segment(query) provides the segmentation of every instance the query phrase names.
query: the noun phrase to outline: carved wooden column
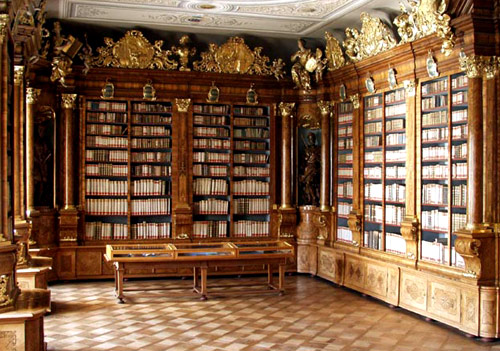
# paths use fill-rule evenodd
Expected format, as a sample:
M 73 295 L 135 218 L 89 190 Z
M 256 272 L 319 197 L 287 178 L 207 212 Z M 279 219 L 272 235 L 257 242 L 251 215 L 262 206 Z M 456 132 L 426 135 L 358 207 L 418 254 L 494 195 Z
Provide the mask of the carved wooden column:
M 24 152 L 24 107 L 23 103 L 24 99 L 24 66 L 14 66 L 13 111 L 13 174 L 17 176 L 13 177 L 14 225 L 16 231 L 15 238 L 18 252 L 17 259 L 17 267 L 26 267 L 29 261 L 29 224 L 25 218 L 24 193 L 24 164 L 23 160 Z
M 491 71 L 486 73 L 485 92 L 485 113 L 483 126 L 484 138 L 484 208 L 483 221 L 486 225 L 493 226 L 500 222 L 500 218 L 497 217 L 496 206 L 497 206 L 496 195 L 499 190 L 498 183 L 498 159 L 495 157 L 498 151 L 496 145 L 498 137 L 497 114 L 497 82 L 496 77 L 497 69 L 494 63 L 490 65 Z
M 363 210 L 360 206 L 360 187 L 359 183 L 360 175 L 360 165 L 359 161 L 360 157 L 360 149 L 359 146 L 353 148 L 353 209 L 349 215 L 348 222 L 349 229 L 351 230 L 353 239 L 353 245 L 359 247 L 361 244 L 362 232 L 361 234 L 362 228 L 361 224 L 362 222 Z M 360 107 L 359 94 L 355 94 L 349 97 L 353 105 L 353 139 L 354 145 L 359 145 L 359 139 L 360 129 L 362 125 L 360 111 Z
M 280 113 L 282 120 L 281 128 L 282 127 L 281 149 L 282 153 L 281 157 L 281 205 L 279 209 L 279 225 L 278 236 L 282 238 L 295 238 L 297 215 L 296 210 L 292 203 L 292 186 L 293 182 L 292 175 L 292 133 L 293 129 L 292 126 L 293 110 L 295 106 L 295 103 L 287 103 L 281 102 L 279 105 Z
M 409 80 L 404 82 L 406 99 L 406 142 L 407 153 L 406 158 L 406 170 L 405 216 L 401 224 L 401 233 L 406 242 L 406 257 L 415 260 L 419 257 L 418 251 L 419 247 L 418 242 L 418 216 L 416 210 L 416 198 L 417 186 L 415 174 L 416 174 L 416 157 L 417 147 L 416 143 L 417 119 L 415 81 Z
M 175 103 L 177 111 L 177 115 L 173 118 L 173 129 L 178 131 L 178 137 L 175 143 L 173 143 L 173 159 L 172 157 L 173 170 L 172 179 L 176 181 L 177 186 L 171 188 L 175 190 L 175 194 L 172 194 L 176 201 L 176 206 L 173 212 L 173 227 L 172 229 L 173 237 L 177 239 L 187 239 L 192 237 L 192 209 L 189 203 L 190 197 L 190 184 L 188 180 L 192 178 L 190 175 L 191 169 L 189 157 L 189 147 L 188 143 L 189 137 L 188 133 L 189 109 L 191 103 L 191 99 L 176 99 Z
M 76 102 L 77 94 L 62 94 L 61 99 L 61 116 L 63 120 L 64 132 L 64 139 L 63 143 L 64 147 L 63 156 L 64 172 L 63 176 L 64 180 L 64 189 L 63 208 L 59 212 L 59 241 L 61 246 L 76 245 L 77 241 L 78 212 L 75 206 L 74 197 L 74 183 L 75 170 L 74 155 L 76 151 L 74 147 L 74 141 L 76 137 L 74 131 L 74 110 L 76 106 Z
M 468 57 L 463 56 L 460 63 L 467 75 L 469 88 L 468 95 L 468 164 L 467 185 L 467 227 L 456 232 L 457 238 L 455 242 L 456 251 L 464 258 L 465 263 L 466 275 L 476 279 L 485 285 L 495 283 L 495 263 L 493 259 L 495 252 L 493 231 L 483 224 L 483 112 L 482 77 L 485 66 L 486 58 L 474 55 Z

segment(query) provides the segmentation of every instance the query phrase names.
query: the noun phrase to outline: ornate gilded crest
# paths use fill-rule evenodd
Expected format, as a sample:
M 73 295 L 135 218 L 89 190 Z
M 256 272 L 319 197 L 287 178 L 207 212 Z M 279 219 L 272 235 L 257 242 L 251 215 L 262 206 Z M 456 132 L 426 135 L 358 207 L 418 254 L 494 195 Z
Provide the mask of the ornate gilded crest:
M 210 103 L 217 103 L 219 99 L 220 90 L 219 89 L 216 85 L 215 87 L 215 82 L 212 82 L 212 86 L 210 87 L 206 101 Z
M 110 79 L 106 79 L 106 82 L 104 86 L 101 91 L 101 99 L 112 99 L 114 96 L 114 85 L 108 80 Z
M 134 30 L 126 32 L 125 36 L 115 43 L 111 38 L 104 38 L 106 46 L 97 49 L 98 57 L 93 57 L 90 61 L 90 65 L 96 67 L 112 67 L 121 68 L 144 69 L 175 70 L 179 64 L 168 57 L 172 54 L 170 50 L 162 50 L 163 40 L 158 40 L 152 45 L 143 35 L 140 31 Z
M 450 23 L 450 16 L 444 13 L 448 5 L 448 0 L 422 0 L 420 1 L 410 1 L 410 7 L 409 11 L 403 4 L 400 4 L 401 10 L 401 14 L 394 19 L 394 23 L 398 28 L 398 33 L 401 38 L 401 43 L 405 43 L 414 41 L 418 39 L 435 33 L 439 38 L 443 39 L 441 50 L 447 57 L 450 54 L 455 44 L 455 38 L 451 30 Z
M 428 74 L 429 77 L 434 78 L 435 78 L 439 76 L 439 73 L 437 68 L 437 64 L 434 59 L 431 50 L 429 50 L 428 55 L 428 57 L 426 61 L 426 66 Z
M 183 35 L 179 41 L 180 46 L 178 47 L 174 46 L 173 45 L 171 49 L 173 53 L 179 57 L 179 65 L 180 63 L 179 71 L 189 71 L 191 70 L 188 65 L 189 63 L 189 57 L 194 56 L 196 52 L 196 48 L 189 46 L 190 40 L 189 35 Z
M 344 55 L 342 51 L 341 46 L 337 39 L 329 32 L 325 32 L 326 47 L 325 51 L 326 59 L 327 57 L 328 70 L 332 71 L 341 67 L 345 65 L 345 60 Z
M 144 85 L 143 90 L 143 98 L 144 100 L 155 101 L 156 99 L 156 91 L 152 84 L 152 81 L 150 80 Z
M 251 105 L 255 105 L 258 104 L 258 96 L 256 92 L 253 88 L 254 87 L 254 83 L 252 83 L 246 95 L 246 103 Z
M 346 56 L 353 62 L 357 62 L 363 59 L 373 56 L 390 49 L 396 46 L 396 41 L 390 29 L 378 18 L 370 16 L 367 12 L 363 12 L 360 17 L 362 22 L 361 32 L 354 28 L 346 28 L 345 30 L 346 38 L 343 43 Z
M 9 289 L 9 281 L 10 277 L 7 275 L 4 275 L 0 276 L 0 307 L 3 307 L 9 305 L 13 302 L 9 294 L 8 287 Z
M 195 71 L 222 73 L 239 74 L 273 75 L 279 80 L 283 75 L 283 70 L 284 64 L 281 60 L 273 61 L 272 65 L 269 64 L 269 58 L 261 54 L 263 47 L 256 47 L 253 51 L 244 43 L 244 39 L 237 37 L 232 37 L 225 43 L 220 46 L 216 44 L 210 43 L 208 51 L 201 53 L 201 61 L 194 62 L 193 67 Z

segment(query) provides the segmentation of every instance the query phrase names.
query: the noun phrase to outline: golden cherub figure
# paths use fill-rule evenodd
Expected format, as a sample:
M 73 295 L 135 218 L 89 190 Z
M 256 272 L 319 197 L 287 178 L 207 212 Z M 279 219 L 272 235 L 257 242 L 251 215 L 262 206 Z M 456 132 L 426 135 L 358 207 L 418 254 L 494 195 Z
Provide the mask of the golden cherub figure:
M 189 57 L 194 56 L 196 52 L 196 48 L 192 47 L 192 48 L 188 46 L 190 39 L 188 35 L 183 35 L 179 41 L 180 47 L 172 46 L 172 52 L 178 56 L 179 56 L 179 61 L 180 65 L 179 70 L 182 71 L 188 71 L 192 70 L 188 67 L 189 61 Z

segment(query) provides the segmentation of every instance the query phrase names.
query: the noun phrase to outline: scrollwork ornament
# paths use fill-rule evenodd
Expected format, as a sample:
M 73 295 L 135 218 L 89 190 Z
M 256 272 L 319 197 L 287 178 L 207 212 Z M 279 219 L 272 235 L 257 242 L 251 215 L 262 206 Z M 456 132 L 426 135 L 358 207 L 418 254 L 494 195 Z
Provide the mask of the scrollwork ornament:
M 459 55 L 459 66 L 462 71 L 465 71 L 468 78 L 480 78 L 484 74 L 486 77 L 486 79 L 493 79 L 498 71 L 498 58 L 493 56 L 493 57 L 480 56 L 472 54 L 468 57 L 462 49 Z
M 480 250 L 481 242 L 480 240 L 466 237 L 459 237 L 455 240 L 455 246 L 456 252 L 462 256 L 465 262 L 466 273 L 464 274 L 468 277 L 477 278 L 481 278 L 481 267 Z
M 0 307 L 8 306 L 9 305 L 13 303 L 13 301 L 10 296 L 8 290 L 10 277 L 7 275 L 3 275 L 1 276 L 0 277 Z
M 191 99 L 187 98 L 188 99 L 182 99 L 176 98 L 175 101 L 178 111 L 183 113 L 187 113 L 191 102 Z
M 279 106 L 280 114 L 283 117 L 287 117 L 291 115 L 294 107 L 295 107 L 295 103 L 290 103 L 280 102 Z
M 61 105 L 63 109 L 74 109 L 76 106 L 75 102 L 77 97 L 77 94 L 62 94 L 61 97 L 61 101 L 62 101 Z
M 325 36 L 326 44 L 325 53 L 327 61 L 329 71 L 332 71 L 342 67 L 346 64 L 345 59 L 340 43 L 330 32 L 325 32 Z
M 320 121 L 319 117 L 315 114 L 303 114 L 305 115 L 301 115 L 298 119 L 299 127 L 307 129 L 314 130 L 320 129 Z
M 28 87 L 26 90 L 26 103 L 31 105 L 36 103 L 40 94 L 41 94 L 41 89 L 31 88 L 33 87 Z
M 63 87 L 67 87 L 66 82 L 66 78 L 72 71 L 72 65 L 73 61 L 69 57 L 64 55 L 54 57 L 51 64 L 52 68 L 52 73 L 50 78 L 52 82 L 59 81 Z
M 189 46 L 190 40 L 189 35 L 183 35 L 179 41 L 180 46 L 178 47 L 174 46 L 173 45 L 171 49 L 173 53 L 179 57 L 179 71 L 189 71 L 191 70 L 188 65 L 189 63 L 189 58 L 195 55 L 197 49 Z
M 359 95 L 357 92 L 356 94 L 352 95 L 349 97 L 351 102 L 352 102 L 353 106 L 354 109 L 358 109 L 360 108 L 360 104 Z

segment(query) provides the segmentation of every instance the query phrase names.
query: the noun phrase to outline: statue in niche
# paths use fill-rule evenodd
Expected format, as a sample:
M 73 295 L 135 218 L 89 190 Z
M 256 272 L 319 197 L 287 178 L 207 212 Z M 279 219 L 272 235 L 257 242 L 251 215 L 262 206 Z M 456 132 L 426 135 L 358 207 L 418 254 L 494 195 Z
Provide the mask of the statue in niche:
M 196 52 L 196 48 L 192 47 L 193 48 L 189 47 L 190 39 L 188 35 L 183 35 L 179 41 L 180 47 L 172 46 L 171 51 L 179 57 L 179 61 L 180 65 L 179 70 L 182 71 L 188 71 L 192 70 L 188 67 L 189 61 L 189 57 L 194 56 Z
M 55 115 L 53 110 L 49 107 L 45 106 L 37 113 L 35 138 L 34 143 L 34 171 L 35 205 L 38 206 L 52 206 L 53 202 L 53 189 L 52 185 L 53 177 L 53 169 L 52 165 L 53 161 L 53 148 L 52 131 L 53 119 Z
M 303 192 L 302 196 L 305 204 L 315 206 L 319 205 L 319 191 L 320 179 L 319 179 L 321 163 L 320 159 L 321 155 L 320 147 L 316 143 L 316 137 L 314 133 L 310 132 L 307 135 L 307 141 L 304 140 L 304 163 L 303 174 L 299 178 L 299 182 Z
M 315 73 L 315 79 L 318 83 L 322 78 L 323 71 L 326 66 L 326 58 L 322 58 L 322 53 L 321 49 L 317 48 L 315 54 L 311 50 L 304 47 L 304 41 L 299 38 L 298 43 L 299 50 L 291 56 L 291 62 L 294 62 L 291 71 L 292 79 L 295 84 L 295 88 L 307 90 L 311 90 L 311 82 L 310 73 Z

